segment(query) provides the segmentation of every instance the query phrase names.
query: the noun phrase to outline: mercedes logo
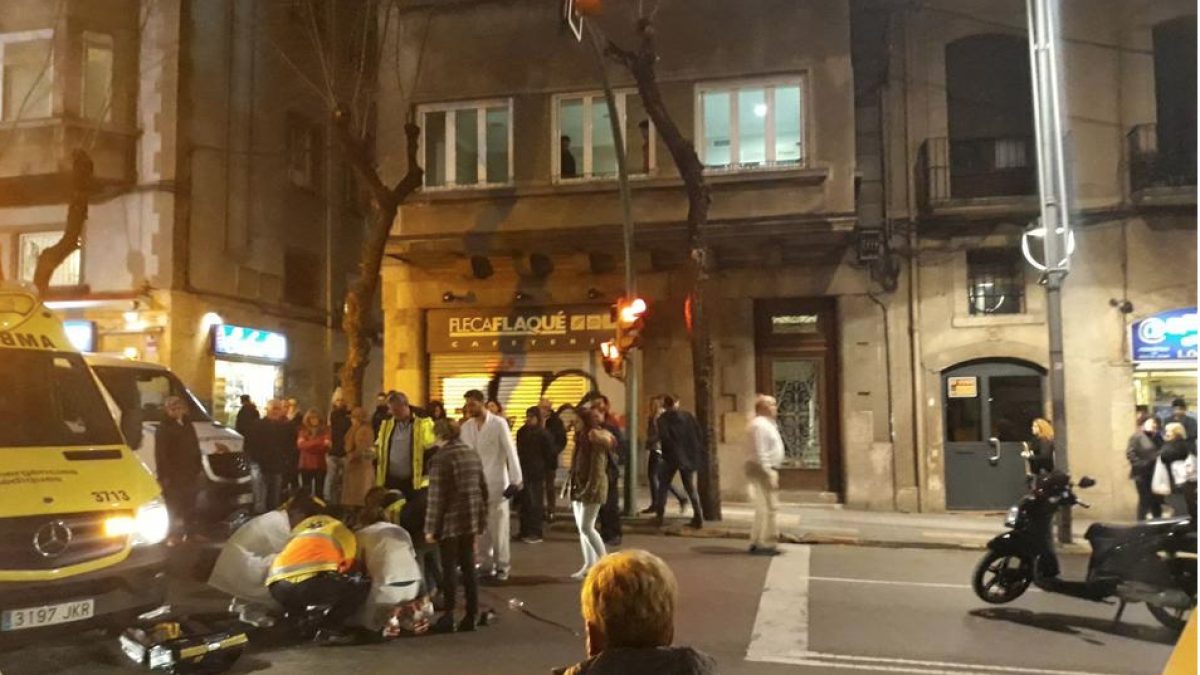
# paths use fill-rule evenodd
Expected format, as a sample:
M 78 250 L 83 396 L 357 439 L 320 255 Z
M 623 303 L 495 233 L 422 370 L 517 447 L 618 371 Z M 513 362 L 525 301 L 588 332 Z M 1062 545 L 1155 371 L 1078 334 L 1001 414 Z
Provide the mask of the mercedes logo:
M 62 555 L 67 549 L 72 541 L 73 533 L 69 526 L 62 521 L 53 521 L 40 528 L 33 537 L 33 545 L 36 551 L 44 558 L 53 558 Z

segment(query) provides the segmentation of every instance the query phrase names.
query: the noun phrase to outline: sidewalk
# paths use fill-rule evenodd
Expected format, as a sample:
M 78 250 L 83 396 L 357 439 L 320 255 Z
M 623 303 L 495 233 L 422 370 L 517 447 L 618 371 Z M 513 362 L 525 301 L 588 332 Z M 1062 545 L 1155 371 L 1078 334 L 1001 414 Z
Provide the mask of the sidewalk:
M 792 505 L 781 505 L 778 520 L 782 541 L 794 543 L 924 548 L 984 549 L 988 541 L 1005 530 L 1003 513 L 931 513 L 919 514 L 847 510 L 837 506 Z M 669 508 L 663 528 L 654 527 L 647 516 L 624 519 L 624 528 L 629 533 L 706 538 L 748 539 L 754 509 L 750 504 L 725 501 L 722 505 L 724 520 L 707 524 L 699 532 L 686 526 L 691 513 L 681 516 L 672 504 Z M 1092 522 L 1076 518 L 1073 525 L 1075 543 L 1069 549 L 1087 550 L 1083 535 Z M 562 527 L 560 517 L 557 526 Z

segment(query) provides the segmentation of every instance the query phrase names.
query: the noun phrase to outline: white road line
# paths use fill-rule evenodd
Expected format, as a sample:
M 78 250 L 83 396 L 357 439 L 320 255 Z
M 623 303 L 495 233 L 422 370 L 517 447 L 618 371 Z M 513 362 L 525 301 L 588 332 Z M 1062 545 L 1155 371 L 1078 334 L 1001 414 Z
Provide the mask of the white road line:
M 1110 675 L 1084 671 L 1074 671 L 938 661 L 830 654 L 817 652 L 808 652 L 802 654 L 778 655 L 770 660 L 778 663 L 876 671 L 920 673 L 926 675 L 940 675 L 947 674 L 962 675 L 966 673 L 981 674 L 1046 675 Z
M 779 654 L 805 654 L 808 649 L 809 604 L 808 597 L 811 547 L 803 545 L 793 546 L 781 546 L 783 554 L 771 560 L 759 605 L 754 627 L 747 653 L 747 660 L 766 661 Z
M 954 590 L 971 589 L 971 586 L 967 584 L 951 584 L 927 582 L 904 581 L 894 580 L 879 580 L 856 578 L 845 578 L 812 576 L 809 581 L 814 581 L 879 585 L 909 586 L 927 588 L 956 589 Z

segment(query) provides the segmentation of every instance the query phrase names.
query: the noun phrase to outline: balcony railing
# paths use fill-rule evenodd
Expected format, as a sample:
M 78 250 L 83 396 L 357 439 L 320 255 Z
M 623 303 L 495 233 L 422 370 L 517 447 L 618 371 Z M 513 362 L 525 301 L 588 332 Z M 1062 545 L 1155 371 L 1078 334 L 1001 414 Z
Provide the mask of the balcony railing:
M 934 138 L 926 140 L 921 149 L 922 178 L 925 182 L 922 194 L 925 208 L 934 208 L 965 200 L 1032 196 L 1037 192 L 1036 157 L 1032 136 L 965 139 Z
M 1172 139 L 1161 133 L 1156 123 L 1135 125 L 1127 135 L 1129 152 L 1131 189 L 1135 193 L 1154 188 L 1174 188 L 1195 187 L 1197 183 L 1197 152 L 1195 136 Z

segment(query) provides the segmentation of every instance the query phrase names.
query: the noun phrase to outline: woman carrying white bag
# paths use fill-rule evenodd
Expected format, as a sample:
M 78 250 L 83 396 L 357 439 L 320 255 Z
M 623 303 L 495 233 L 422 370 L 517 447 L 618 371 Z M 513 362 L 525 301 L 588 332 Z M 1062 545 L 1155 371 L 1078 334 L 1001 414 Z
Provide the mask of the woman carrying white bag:
M 1188 443 L 1184 426 L 1176 421 L 1166 425 L 1164 433 L 1164 442 L 1152 481 L 1152 490 L 1156 495 L 1167 496 L 1175 492 L 1183 492 L 1189 516 L 1194 519 L 1196 515 L 1197 501 L 1197 461 L 1192 446 Z

